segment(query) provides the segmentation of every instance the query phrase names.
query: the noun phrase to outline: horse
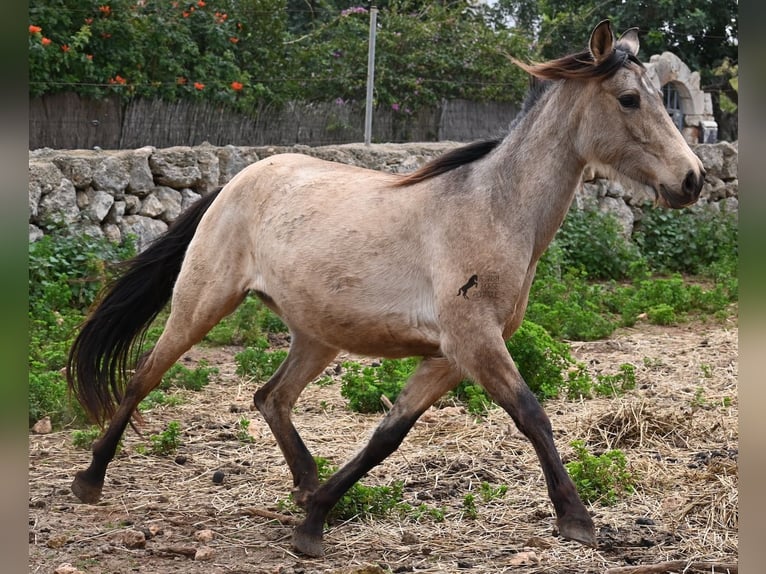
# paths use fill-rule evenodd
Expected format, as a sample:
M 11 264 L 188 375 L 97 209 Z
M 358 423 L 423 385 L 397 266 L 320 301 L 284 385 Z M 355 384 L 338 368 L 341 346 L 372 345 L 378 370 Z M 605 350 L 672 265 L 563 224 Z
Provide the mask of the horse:
M 324 555 L 323 526 L 331 508 L 356 481 L 396 450 L 420 415 L 466 376 L 481 385 L 512 419 L 533 446 L 542 468 L 560 537 L 596 547 L 595 525 L 559 457 L 549 418 L 521 376 L 504 343 L 522 323 L 537 262 L 565 218 L 586 165 L 600 166 L 653 188 L 656 204 L 678 210 L 697 201 L 705 175 L 702 165 L 671 120 L 637 56 L 639 41 L 636 27 L 616 38 L 608 19 L 594 27 L 586 49 L 551 61 L 526 63 L 510 58 L 535 80 L 526 101 L 504 137 L 457 147 L 407 175 L 385 173 L 294 154 L 273 155 L 247 166 L 224 186 L 192 204 L 161 237 L 132 259 L 104 293 L 80 328 L 68 356 L 65 374 L 75 397 L 104 431 L 93 446 L 90 466 L 77 472 L 70 489 L 85 504 L 99 501 L 108 464 L 140 401 L 160 383 L 162 375 L 251 292 L 284 321 L 292 337 L 287 357 L 272 377 L 254 393 L 254 404 L 269 426 L 292 473 L 294 501 L 305 510 L 305 519 L 293 529 L 292 543 L 297 551 L 316 558 Z M 290 412 L 304 388 L 343 350 L 360 355 L 394 358 L 417 356 L 422 358 L 401 393 L 359 453 L 321 484 L 313 457 L 292 422 Z M 172 304 L 163 332 L 152 349 L 140 355 L 138 349 L 147 329 L 169 300 Z M 455 297 L 456 292 L 466 294 L 469 278 L 493 277 L 493 289 L 479 297 Z

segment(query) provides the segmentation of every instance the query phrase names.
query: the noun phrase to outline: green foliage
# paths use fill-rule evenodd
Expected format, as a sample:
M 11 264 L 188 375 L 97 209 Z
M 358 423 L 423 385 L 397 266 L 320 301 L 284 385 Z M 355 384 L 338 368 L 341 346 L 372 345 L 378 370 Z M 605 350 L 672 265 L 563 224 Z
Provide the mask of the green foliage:
M 138 409 L 141 411 L 149 410 L 158 406 L 176 406 L 181 404 L 184 402 L 183 398 L 177 395 L 168 393 L 161 389 L 152 390 L 139 405 Z
M 149 436 L 150 446 L 150 452 L 155 455 L 160 456 L 170 455 L 176 451 L 180 445 L 180 423 L 176 421 L 171 421 L 162 432 L 155 434 Z
M 205 337 L 205 341 L 214 345 L 237 345 L 248 346 L 257 344 L 263 337 L 265 333 L 287 332 L 287 328 L 278 316 L 273 313 L 254 296 L 249 295 L 237 309 L 236 311 L 217 324 Z
M 379 366 L 369 366 L 363 367 L 357 363 L 347 362 L 343 364 L 344 372 L 341 378 L 341 395 L 347 399 L 349 408 L 354 411 L 365 413 L 381 412 L 383 408 L 380 398 L 384 394 L 390 401 L 394 402 L 402 389 L 408 377 L 413 373 L 419 362 L 417 358 L 407 358 L 403 359 L 383 359 Z
M 612 375 L 606 374 L 597 374 L 597 382 L 594 386 L 596 393 L 602 396 L 618 396 L 623 394 L 627 391 L 635 389 L 636 384 L 635 371 L 635 366 L 628 363 L 624 363 L 620 365 L 618 373 Z
M 231 106 L 248 113 L 262 103 L 277 104 L 290 100 L 333 101 L 364 100 L 365 92 L 369 15 L 366 7 L 347 8 L 346 3 L 302 3 L 287 12 L 287 0 L 211 0 L 207 2 L 174 2 L 114 0 L 108 3 L 84 5 L 76 0 L 34 0 L 29 7 L 29 84 L 31 97 L 68 90 L 94 98 L 116 93 L 126 100 L 135 97 L 157 97 L 168 100 L 195 99 Z M 507 61 L 506 53 L 525 58 L 529 52 L 530 39 L 525 31 L 509 29 L 502 19 L 490 24 L 469 2 L 432 3 L 382 2 L 378 18 L 375 102 L 399 110 L 405 119 L 415 108 L 449 98 L 520 101 L 527 84 L 525 74 Z
M 575 361 L 571 356 L 567 343 L 554 340 L 545 328 L 531 321 L 524 320 L 522 324 L 506 344 L 507 348 L 514 360 L 522 376 L 533 393 L 541 400 L 557 397 L 562 389 L 566 388 L 567 381 L 565 375 L 570 367 L 575 365 Z
M 87 419 L 79 404 L 70 399 L 62 373 L 76 328 L 83 320 L 88 307 L 112 275 L 111 264 L 126 258 L 134 253 L 134 246 L 130 241 L 118 246 L 102 238 L 71 235 L 63 227 L 53 224 L 51 233 L 29 245 L 29 298 L 28 302 L 29 324 L 29 425 L 47 414 L 55 426 L 66 423 L 84 423 Z
M 181 388 L 194 391 L 201 391 L 210 381 L 211 376 L 218 374 L 220 370 L 215 367 L 209 367 L 207 361 L 201 359 L 195 368 L 189 369 L 180 363 L 176 363 L 164 374 L 160 388 L 166 390 L 172 388 Z
M 596 340 L 610 335 L 616 326 L 603 305 L 604 285 L 588 281 L 586 272 L 573 266 L 564 256 L 564 252 L 555 239 L 538 263 L 537 273 L 530 290 L 529 302 L 525 318 L 542 326 L 554 337 L 562 339 L 581 340 Z
M 240 352 L 235 355 L 235 361 L 237 365 L 236 373 L 240 375 L 252 377 L 257 381 L 264 381 L 269 379 L 276 371 L 287 356 L 287 351 L 279 349 L 272 351 L 268 351 L 269 343 L 265 338 L 261 337 L 253 341 L 253 345 Z
M 617 502 L 620 496 L 634 492 L 634 476 L 626 467 L 626 457 L 620 450 L 610 450 L 600 455 L 596 456 L 589 453 L 583 441 L 572 441 L 571 445 L 575 450 L 575 460 L 566 463 L 567 470 L 573 481 L 582 500 L 588 503 L 600 503 L 604 505 L 611 505 Z
M 357 482 L 344 494 L 328 515 L 328 523 L 334 523 L 359 518 L 364 519 L 384 516 L 402 504 L 403 488 L 403 481 L 397 481 L 389 486 L 368 486 Z M 318 469 L 319 481 L 323 482 L 338 470 L 328 460 L 321 457 L 314 457 Z
M 235 425 L 236 434 L 237 438 L 240 442 L 249 443 L 254 442 L 254 438 L 249 432 L 250 420 L 246 417 L 240 417 Z
M 72 443 L 75 448 L 86 450 L 90 450 L 93 442 L 99 438 L 102 430 L 95 426 L 92 426 L 85 429 L 80 429 L 72 431 Z
M 568 266 L 583 270 L 588 278 L 596 280 L 611 279 L 622 279 L 630 276 L 636 264 L 640 262 L 641 256 L 636 246 L 625 237 L 619 224 L 613 215 L 595 210 L 570 209 L 555 237 L 557 243 Z
M 462 402 L 465 406 L 468 412 L 478 416 L 484 416 L 489 410 L 495 406 L 494 402 L 484 389 L 479 385 L 469 380 L 465 379 L 459 383 L 457 387 L 451 391 L 451 396 Z
M 652 268 L 660 272 L 675 272 L 699 275 L 709 275 L 720 276 L 722 271 L 729 276 L 736 276 L 738 256 L 738 226 L 736 214 L 723 210 L 701 207 L 687 210 L 673 210 L 657 208 L 647 210 L 634 235 L 634 240 L 644 254 Z

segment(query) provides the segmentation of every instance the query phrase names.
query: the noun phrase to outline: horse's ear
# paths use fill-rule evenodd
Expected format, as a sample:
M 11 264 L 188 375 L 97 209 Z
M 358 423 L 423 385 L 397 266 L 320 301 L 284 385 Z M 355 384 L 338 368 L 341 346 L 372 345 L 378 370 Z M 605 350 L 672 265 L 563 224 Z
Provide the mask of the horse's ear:
M 607 19 L 599 23 L 592 32 L 589 43 L 589 50 L 594 59 L 597 63 L 607 57 L 613 52 L 615 44 L 615 38 L 611 26 L 610 21 Z
M 639 45 L 638 28 L 633 27 L 623 33 L 617 41 L 617 45 L 634 56 L 637 56 L 639 49 Z

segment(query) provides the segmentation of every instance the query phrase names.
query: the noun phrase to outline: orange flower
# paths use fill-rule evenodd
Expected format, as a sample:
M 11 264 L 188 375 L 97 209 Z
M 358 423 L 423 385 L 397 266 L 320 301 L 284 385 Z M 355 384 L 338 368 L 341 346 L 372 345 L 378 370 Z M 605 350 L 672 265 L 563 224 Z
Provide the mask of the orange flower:
M 127 82 L 127 80 L 119 75 L 115 75 L 115 77 L 114 78 L 110 78 L 108 81 L 109 84 L 116 84 L 125 85 Z
M 197 6 L 201 8 L 205 7 L 206 3 L 202 0 L 200 0 L 197 2 Z
M 187 79 L 186 78 L 181 76 L 176 78 L 176 83 L 179 85 L 184 85 L 187 83 Z
M 91 17 L 89 17 L 85 19 L 85 23 L 88 25 L 91 25 L 93 22 L 93 18 Z
M 231 42 L 235 44 L 239 42 L 239 38 L 237 37 L 231 37 L 229 38 L 230 42 Z
M 205 84 L 200 82 L 195 82 L 194 84 L 194 88 L 201 91 L 202 90 L 205 88 Z
M 42 45 L 46 46 L 50 45 L 52 41 L 48 38 L 47 37 L 43 37 L 41 40 Z
M 29 25 L 29 33 L 32 34 L 36 34 L 41 32 L 42 30 L 42 28 L 38 26 L 33 25 Z
M 182 14 L 182 15 L 184 18 L 188 18 L 190 15 L 191 14 L 187 11 L 183 11 Z
M 241 91 L 243 88 L 243 84 L 237 81 L 233 81 L 231 84 L 231 88 L 236 91 Z
M 71 49 L 70 48 L 67 44 L 63 44 L 61 47 L 61 49 L 63 52 L 67 52 Z
M 94 60 L 93 59 L 93 55 L 91 54 L 86 54 L 85 57 L 90 61 Z
M 100 13 L 105 16 L 109 16 L 111 12 L 111 9 L 109 5 L 103 5 L 99 6 L 99 8 Z

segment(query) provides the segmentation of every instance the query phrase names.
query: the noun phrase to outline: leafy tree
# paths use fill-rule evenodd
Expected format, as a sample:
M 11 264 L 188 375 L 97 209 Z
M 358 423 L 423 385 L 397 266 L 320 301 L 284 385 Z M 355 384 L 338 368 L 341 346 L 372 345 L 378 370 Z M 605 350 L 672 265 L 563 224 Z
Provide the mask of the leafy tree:
M 506 18 L 514 20 L 518 26 L 534 31 L 537 36 L 536 54 L 542 59 L 554 58 L 569 52 L 575 47 L 585 46 L 593 26 L 603 18 L 611 19 L 616 32 L 635 26 L 639 27 L 644 58 L 665 51 L 671 51 L 701 75 L 703 89 L 711 92 L 716 113 L 719 106 L 719 94 L 725 94 L 728 99 L 736 103 L 736 90 L 729 81 L 736 75 L 736 64 L 738 60 L 738 0 L 638 0 L 627 2 L 620 0 L 499 0 L 497 10 Z

